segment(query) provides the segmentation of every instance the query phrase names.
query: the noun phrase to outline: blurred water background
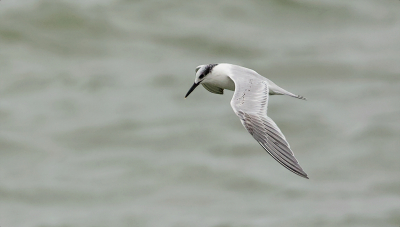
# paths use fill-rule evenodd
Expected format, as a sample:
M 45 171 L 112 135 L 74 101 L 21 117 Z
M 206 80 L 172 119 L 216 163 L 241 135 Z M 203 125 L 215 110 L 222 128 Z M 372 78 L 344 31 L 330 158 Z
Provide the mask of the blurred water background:
M 396 0 L 351 0 L 198 1 L 68 0 L 1 0 L 0 8 L 0 227 L 144 226 L 168 227 L 315 226 L 347 227 L 400 226 L 400 2 Z M 211 94 L 200 86 L 187 100 L 183 98 L 194 79 L 194 70 L 197 65 L 222 62 L 238 64 L 255 70 L 289 91 L 308 97 L 308 102 L 278 95 L 270 99 L 269 114 L 282 130 L 310 180 L 299 177 L 278 164 L 248 134 L 230 107 L 231 91 L 222 96 Z

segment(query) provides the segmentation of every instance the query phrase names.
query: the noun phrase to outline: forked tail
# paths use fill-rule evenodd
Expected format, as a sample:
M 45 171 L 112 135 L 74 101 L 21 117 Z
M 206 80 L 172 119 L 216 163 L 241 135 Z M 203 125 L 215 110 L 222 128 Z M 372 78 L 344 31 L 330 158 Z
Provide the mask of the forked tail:
M 296 98 L 304 100 L 308 100 L 305 97 L 291 93 L 278 86 L 272 82 L 271 84 L 270 82 L 270 89 L 269 94 L 272 95 L 287 95 Z

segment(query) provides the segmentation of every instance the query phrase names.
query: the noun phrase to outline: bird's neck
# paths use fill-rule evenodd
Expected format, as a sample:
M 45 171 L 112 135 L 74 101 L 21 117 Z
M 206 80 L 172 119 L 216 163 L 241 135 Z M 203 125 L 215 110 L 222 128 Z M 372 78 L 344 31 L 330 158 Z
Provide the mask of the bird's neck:
M 207 76 L 204 82 L 221 88 L 233 91 L 235 90 L 235 85 L 233 81 L 227 74 L 228 70 L 229 70 L 226 65 L 222 64 L 214 67 L 211 74 Z

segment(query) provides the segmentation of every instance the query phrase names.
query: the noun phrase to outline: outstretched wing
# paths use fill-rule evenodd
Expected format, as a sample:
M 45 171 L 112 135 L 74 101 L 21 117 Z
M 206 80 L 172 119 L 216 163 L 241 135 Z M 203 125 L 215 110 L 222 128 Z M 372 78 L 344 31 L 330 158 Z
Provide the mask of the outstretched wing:
M 303 170 L 296 159 L 285 137 L 274 121 L 267 116 L 267 109 L 269 94 L 269 89 L 268 82 L 265 80 L 254 71 L 241 67 L 233 68 L 231 70 L 230 78 L 235 82 L 235 91 L 231 103 L 232 108 L 241 121 L 243 125 L 253 137 L 272 157 L 282 165 L 294 173 L 308 179 L 307 175 Z

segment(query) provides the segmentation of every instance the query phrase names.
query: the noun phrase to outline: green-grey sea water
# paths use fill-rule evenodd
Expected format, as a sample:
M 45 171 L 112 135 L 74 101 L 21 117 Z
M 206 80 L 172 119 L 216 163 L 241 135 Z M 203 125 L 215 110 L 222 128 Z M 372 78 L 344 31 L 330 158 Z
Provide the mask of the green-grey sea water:
M 400 227 L 400 0 L 316 0 L 220 1 L 48 0 L 0 0 L 0 227 L 9 227 L 254 227 L 300 226 L 305 227 Z M 291 92 L 305 96 L 308 100 L 304 101 L 282 96 L 271 96 L 268 112 L 284 133 L 301 165 L 311 179 L 306 180 L 290 172 L 273 160 L 246 131 L 230 107 L 231 91 L 226 91 L 223 96 L 212 94 L 199 86 L 185 101 L 184 96 L 193 83 L 195 66 L 223 62 L 241 65 L 255 70 Z

